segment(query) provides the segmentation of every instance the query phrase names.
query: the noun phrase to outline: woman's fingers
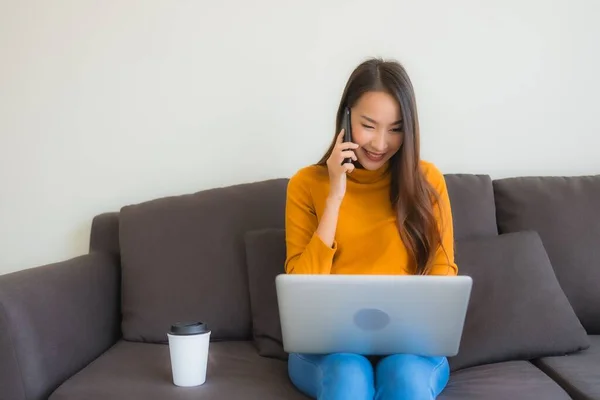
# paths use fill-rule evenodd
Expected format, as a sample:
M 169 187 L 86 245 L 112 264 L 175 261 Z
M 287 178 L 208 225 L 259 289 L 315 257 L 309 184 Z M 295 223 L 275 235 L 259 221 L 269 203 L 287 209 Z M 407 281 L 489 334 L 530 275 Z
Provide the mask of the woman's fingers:
M 339 150 L 357 149 L 359 146 L 358 144 L 351 142 L 343 142 L 336 146 Z
M 351 150 L 341 151 L 342 159 L 350 158 L 355 161 L 357 160 L 357 158 L 355 152 Z

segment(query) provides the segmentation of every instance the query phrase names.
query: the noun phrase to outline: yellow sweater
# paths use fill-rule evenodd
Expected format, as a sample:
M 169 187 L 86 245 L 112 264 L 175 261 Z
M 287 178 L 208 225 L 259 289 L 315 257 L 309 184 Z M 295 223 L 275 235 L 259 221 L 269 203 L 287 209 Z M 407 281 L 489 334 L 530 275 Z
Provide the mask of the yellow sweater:
M 408 254 L 397 229 L 395 213 L 390 205 L 389 188 L 391 177 L 387 165 L 376 171 L 357 169 L 348 175 L 346 193 L 340 208 L 334 243 L 332 247 L 327 246 L 315 232 L 325 208 L 326 199 L 329 191 L 329 177 L 326 167 L 310 166 L 300 170 L 289 180 L 286 207 L 286 236 L 287 254 L 285 269 L 287 273 L 304 274 L 366 274 L 389 275 L 412 274 L 408 266 Z M 458 269 L 454 259 L 452 218 L 448 193 L 443 175 L 433 164 L 422 161 L 421 166 L 427 179 L 440 195 L 440 207 L 435 208 L 439 226 L 441 214 L 443 222 L 442 240 L 445 252 L 439 247 L 430 275 L 456 275 Z

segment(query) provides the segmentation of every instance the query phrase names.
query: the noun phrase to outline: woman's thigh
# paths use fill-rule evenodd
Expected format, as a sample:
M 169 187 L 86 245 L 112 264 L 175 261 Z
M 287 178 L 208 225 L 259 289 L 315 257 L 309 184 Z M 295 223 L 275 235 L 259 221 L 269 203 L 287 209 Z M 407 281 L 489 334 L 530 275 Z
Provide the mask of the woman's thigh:
M 360 400 L 365 399 L 372 400 L 374 395 L 374 380 L 372 364 L 363 356 L 352 354 L 306 355 L 293 353 L 289 355 L 288 368 L 290 379 L 299 390 L 313 399 L 324 400 L 353 399 Z

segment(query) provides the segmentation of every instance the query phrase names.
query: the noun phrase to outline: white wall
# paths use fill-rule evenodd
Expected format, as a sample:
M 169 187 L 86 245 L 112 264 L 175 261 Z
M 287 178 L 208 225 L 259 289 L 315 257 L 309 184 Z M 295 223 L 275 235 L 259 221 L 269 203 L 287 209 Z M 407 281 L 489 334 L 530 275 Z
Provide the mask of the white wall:
M 416 87 L 422 125 L 423 157 L 436 163 L 444 172 L 489 173 L 493 178 L 518 175 L 571 175 L 600 173 L 600 132 L 594 113 L 600 106 L 599 2 L 592 0 L 475 0 L 383 1 L 312 0 L 303 2 L 230 0 L 224 1 L 115 0 L 109 1 L 56 0 L 52 1 L 0 1 L 0 274 L 86 253 L 92 216 L 159 196 L 192 192 L 211 187 L 291 175 L 297 169 L 318 159 L 331 139 L 334 115 L 346 78 L 355 65 L 370 55 L 395 58 L 405 63 Z

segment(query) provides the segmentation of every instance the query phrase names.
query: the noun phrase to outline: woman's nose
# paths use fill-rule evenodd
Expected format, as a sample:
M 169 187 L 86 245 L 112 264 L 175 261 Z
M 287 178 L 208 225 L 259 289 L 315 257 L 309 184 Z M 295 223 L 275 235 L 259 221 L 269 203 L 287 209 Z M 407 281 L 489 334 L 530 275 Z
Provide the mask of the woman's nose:
M 385 132 L 378 132 L 373 139 L 371 143 L 372 148 L 377 151 L 380 152 L 384 152 L 387 146 L 386 145 L 386 141 Z

